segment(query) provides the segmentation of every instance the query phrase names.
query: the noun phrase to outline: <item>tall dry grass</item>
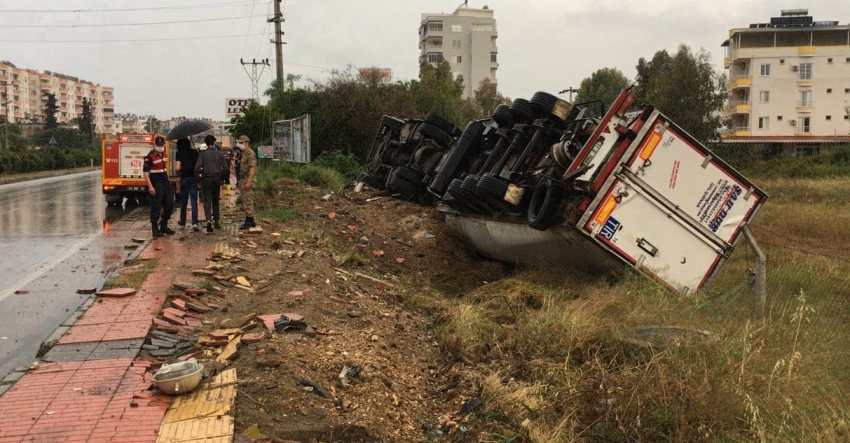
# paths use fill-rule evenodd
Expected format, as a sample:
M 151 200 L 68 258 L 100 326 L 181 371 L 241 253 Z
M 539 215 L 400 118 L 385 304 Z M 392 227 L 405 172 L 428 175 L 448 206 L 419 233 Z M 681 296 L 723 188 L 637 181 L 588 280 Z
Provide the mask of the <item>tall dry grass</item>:
M 742 242 L 713 287 L 687 299 L 671 293 L 632 271 L 614 280 L 608 277 L 593 277 L 554 267 L 521 270 L 500 281 L 483 285 L 461 297 L 447 297 L 439 301 L 446 314 L 434 332 L 447 358 L 463 357 L 474 362 L 483 409 L 465 419 L 470 431 L 451 435 L 453 441 L 567 442 L 572 441 L 667 442 L 850 442 L 850 406 L 846 400 L 850 382 L 850 236 L 845 233 L 850 225 L 850 180 L 798 180 L 776 179 L 761 183 L 771 197 L 755 226 L 756 236 L 768 257 L 768 299 L 765 322 L 752 322 L 752 288 L 729 292 L 745 280 L 755 257 Z M 659 336 L 645 337 L 638 332 L 648 326 L 674 326 Z

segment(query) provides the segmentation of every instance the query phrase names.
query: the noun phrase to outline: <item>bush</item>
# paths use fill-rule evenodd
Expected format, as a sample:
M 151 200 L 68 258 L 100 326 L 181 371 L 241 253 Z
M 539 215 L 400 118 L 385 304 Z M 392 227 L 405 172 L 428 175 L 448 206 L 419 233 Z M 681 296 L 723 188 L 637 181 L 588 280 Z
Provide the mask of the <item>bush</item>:
M 315 166 L 329 168 L 338 171 L 348 181 L 352 181 L 356 180 L 359 174 L 363 170 L 363 166 L 358 160 L 356 156 L 350 153 L 344 153 L 338 150 L 324 151 L 311 163 Z
M 69 150 L 56 148 L 47 148 L 36 150 L 26 150 L 14 152 L 6 151 L 0 151 L 0 173 L 8 174 L 27 173 L 46 170 L 85 167 L 92 164 L 99 165 L 101 157 L 100 153 L 92 150 L 76 149 Z
M 334 169 L 312 165 L 306 165 L 301 170 L 298 179 L 309 185 L 327 189 L 338 189 L 342 187 L 346 184 L 346 180 L 341 173 Z

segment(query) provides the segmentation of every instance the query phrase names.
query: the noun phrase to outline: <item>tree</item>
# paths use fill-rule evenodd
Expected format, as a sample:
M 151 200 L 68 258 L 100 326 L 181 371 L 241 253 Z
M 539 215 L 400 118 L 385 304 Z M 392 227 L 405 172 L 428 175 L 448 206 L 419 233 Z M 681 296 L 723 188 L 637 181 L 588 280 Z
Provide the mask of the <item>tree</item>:
M 602 68 L 592 73 L 590 77 L 582 80 L 575 101 L 577 103 L 585 103 L 595 101 L 601 101 L 605 110 L 611 106 L 619 94 L 629 85 L 629 81 L 619 69 L 615 68 Z M 588 110 L 590 116 L 596 117 L 600 117 L 600 107 L 593 105 Z
M 665 51 L 658 51 L 650 62 L 640 58 L 637 67 L 637 84 L 636 91 L 638 102 L 652 104 L 697 139 L 704 142 L 712 142 L 719 139 L 723 120 L 720 114 L 725 99 L 724 78 L 713 67 L 710 54 L 703 50 L 695 54 L 683 43 L 672 57 Z
M 13 123 L 5 124 L 5 116 L 0 116 L 0 143 L 5 143 L 6 137 L 5 131 L 8 126 L 9 135 L 8 139 L 10 147 L 3 145 L 4 150 L 20 151 L 26 148 L 28 141 L 22 132 L 22 128 L 17 124 Z
M 45 128 L 50 129 L 56 128 L 58 125 L 58 123 L 56 115 L 59 110 L 59 108 L 55 94 L 46 92 L 42 94 L 47 97 L 47 101 L 44 107 Z
M 412 83 L 412 93 L 417 108 L 422 114 L 435 113 L 458 125 L 465 125 L 463 113 L 463 82 L 462 78 L 454 78 L 450 65 L 447 61 L 443 60 L 436 67 L 428 63 L 423 63 L 420 67 L 419 80 Z
M 230 130 L 231 134 L 237 137 L 243 135 L 248 136 L 251 141 L 251 146 L 258 146 L 270 144 L 271 138 L 271 115 L 267 106 L 260 105 L 256 100 L 251 100 L 247 107 L 243 107 L 243 114 L 231 119 L 232 126 Z
M 94 131 L 93 118 L 90 104 L 84 96 L 82 106 L 82 113 L 76 120 L 78 127 L 79 131 L 85 135 L 90 142 L 92 140 Z
M 468 120 L 489 118 L 492 114 L 494 110 L 499 104 L 503 104 L 507 102 L 506 98 L 498 92 L 496 85 L 491 82 L 489 78 L 484 78 L 479 84 L 478 88 L 466 102 L 466 110 L 464 120 Z
M 54 128 L 49 128 L 45 127 L 34 134 L 32 138 L 32 143 L 36 146 L 44 148 L 49 147 L 51 138 L 55 139 L 57 148 L 68 149 L 89 149 L 92 145 L 88 135 L 81 132 L 75 129 L 58 127 Z
M 151 134 L 161 133 L 162 129 L 162 122 L 154 117 L 149 117 L 144 126 L 145 133 L 153 133 Z

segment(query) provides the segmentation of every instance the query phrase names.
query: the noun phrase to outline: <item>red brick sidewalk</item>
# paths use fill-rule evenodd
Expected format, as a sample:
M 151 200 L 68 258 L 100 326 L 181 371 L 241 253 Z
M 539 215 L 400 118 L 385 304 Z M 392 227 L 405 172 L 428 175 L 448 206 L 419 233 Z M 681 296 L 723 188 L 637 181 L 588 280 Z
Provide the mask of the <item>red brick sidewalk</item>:
M 82 361 L 61 362 L 63 356 L 73 357 L 77 347 L 130 339 L 142 340 L 147 336 L 153 319 L 163 306 L 166 291 L 175 280 L 192 281 L 190 270 L 204 264 L 213 247 L 213 243 L 178 240 L 177 236 L 154 240 L 141 255 L 142 259 L 158 258 L 158 265 L 134 296 L 119 299 L 101 298 L 86 311 L 57 343 L 57 349 L 69 352 L 56 352 L 58 363 L 44 363 L 38 368 L 23 375 L 0 399 L 0 443 L 26 442 L 154 442 L 171 398 L 153 395 L 150 374 L 146 372 L 152 363 L 132 358 L 98 358 L 97 352 L 82 355 Z

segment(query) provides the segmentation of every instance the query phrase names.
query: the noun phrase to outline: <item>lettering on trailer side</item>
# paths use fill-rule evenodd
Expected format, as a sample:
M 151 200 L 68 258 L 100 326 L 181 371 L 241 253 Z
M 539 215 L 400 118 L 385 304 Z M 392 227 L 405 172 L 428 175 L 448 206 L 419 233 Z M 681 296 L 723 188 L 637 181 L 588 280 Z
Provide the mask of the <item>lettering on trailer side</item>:
M 719 211 L 709 225 L 709 227 L 713 232 L 717 232 L 734 205 L 743 191 L 738 185 L 734 185 L 732 191 L 727 197 Z
M 610 216 L 603 227 L 599 233 L 599 237 L 600 236 L 612 242 L 612 243 L 616 243 L 616 239 L 614 236 L 621 225 L 615 218 Z

